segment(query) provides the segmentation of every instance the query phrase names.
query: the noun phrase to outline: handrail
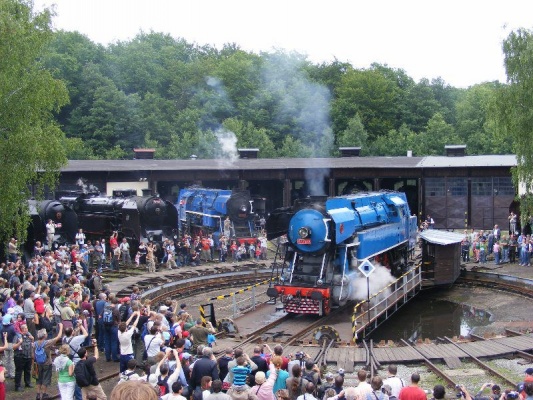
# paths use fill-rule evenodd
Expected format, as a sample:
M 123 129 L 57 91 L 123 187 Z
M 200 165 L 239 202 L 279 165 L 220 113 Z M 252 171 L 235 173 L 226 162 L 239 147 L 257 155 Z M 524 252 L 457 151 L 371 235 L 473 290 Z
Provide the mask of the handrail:
M 357 303 L 353 308 L 352 321 L 352 326 L 353 342 L 357 341 L 359 335 L 371 322 L 376 320 L 378 317 L 389 309 L 389 299 L 394 298 L 393 304 L 403 297 L 404 299 L 409 292 L 416 290 L 420 290 L 421 284 L 421 272 L 420 263 L 406 272 L 394 281 L 389 284 L 376 293 L 371 295 L 369 299 L 363 300 Z M 370 307 L 358 314 L 358 310 L 367 302 Z M 372 299 L 377 299 L 376 303 L 370 306 Z M 397 287 L 393 291 L 388 290 L 393 286 Z M 382 299 L 378 299 L 380 295 L 385 295 Z M 400 286 L 396 286 L 398 283 L 402 283 Z

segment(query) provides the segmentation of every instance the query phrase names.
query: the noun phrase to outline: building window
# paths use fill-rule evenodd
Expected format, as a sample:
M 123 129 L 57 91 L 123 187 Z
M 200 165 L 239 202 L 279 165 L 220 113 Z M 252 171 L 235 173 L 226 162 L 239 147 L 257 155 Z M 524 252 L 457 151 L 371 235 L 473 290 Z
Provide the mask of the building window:
M 444 178 L 425 178 L 425 195 L 428 197 L 445 196 L 446 192 L 446 183 Z
M 467 183 L 467 179 L 465 178 L 448 178 L 447 183 L 447 194 L 450 196 L 467 196 L 467 192 L 468 188 Z
M 514 196 L 516 193 L 515 189 L 512 182 L 512 178 L 510 177 L 495 177 L 494 179 L 493 177 L 494 193 L 496 195 L 507 195 Z
M 491 196 L 493 195 L 492 178 L 488 177 L 490 178 L 472 178 L 472 196 Z

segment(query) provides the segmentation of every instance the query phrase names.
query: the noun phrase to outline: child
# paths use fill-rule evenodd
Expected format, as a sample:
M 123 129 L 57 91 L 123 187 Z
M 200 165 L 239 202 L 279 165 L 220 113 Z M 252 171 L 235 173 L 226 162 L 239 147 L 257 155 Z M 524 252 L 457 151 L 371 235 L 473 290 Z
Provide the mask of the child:
M 242 386 L 246 385 L 246 377 L 250 374 L 252 370 L 249 361 L 243 356 L 241 356 L 236 359 L 237 365 L 232 368 L 233 378 L 233 385 L 238 386 Z

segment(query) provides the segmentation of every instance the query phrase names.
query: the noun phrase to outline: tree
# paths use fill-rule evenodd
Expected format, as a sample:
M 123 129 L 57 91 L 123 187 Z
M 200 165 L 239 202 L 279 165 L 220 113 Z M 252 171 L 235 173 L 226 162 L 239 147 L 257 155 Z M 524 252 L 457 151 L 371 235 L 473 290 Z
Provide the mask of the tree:
M 533 140 L 533 32 L 525 29 L 520 29 L 510 33 L 503 43 L 504 63 L 506 70 L 508 85 L 501 88 L 497 93 L 493 108 L 497 126 L 512 137 L 514 151 L 517 157 L 517 166 L 514 172 L 515 186 L 522 185 L 528 195 L 521 200 L 521 212 L 523 216 L 531 215 L 533 208 L 532 194 L 533 186 L 533 148 L 531 144 Z
M 390 129 L 394 129 L 397 124 L 397 110 L 399 89 L 394 81 L 377 70 L 353 70 L 346 73 L 343 77 L 340 85 L 336 92 L 337 97 L 332 106 L 332 114 L 334 122 L 334 130 L 337 134 L 347 129 L 349 120 L 358 114 L 369 136 L 369 140 L 373 140 L 379 136 L 386 134 Z
M 365 129 L 358 114 L 349 119 L 347 128 L 338 135 L 337 139 L 337 143 L 339 147 L 350 147 L 357 146 L 364 147 L 368 138 L 368 134 Z
M 62 143 L 64 136 L 54 119 L 54 115 L 68 102 L 67 90 L 63 83 L 53 78 L 49 71 L 45 70 L 39 60 L 42 50 L 52 38 L 51 23 L 51 12 L 47 10 L 34 14 L 31 0 L 0 0 L 0 105 L 0 154 L 3 169 L 0 175 L 0 239 L 4 244 L 6 239 L 13 235 L 17 236 L 21 241 L 25 239 L 29 218 L 27 200 L 31 195 L 30 190 L 32 184 L 41 195 L 45 187 L 54 187 L 57 182 L 60 167 L 66 164 L 67 160 Z

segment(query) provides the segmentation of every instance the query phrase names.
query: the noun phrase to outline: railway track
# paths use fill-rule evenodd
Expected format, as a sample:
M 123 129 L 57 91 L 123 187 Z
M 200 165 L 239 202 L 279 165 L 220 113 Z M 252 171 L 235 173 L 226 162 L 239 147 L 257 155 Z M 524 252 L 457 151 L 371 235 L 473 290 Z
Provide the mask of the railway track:
M 508 275 L 504 275 L 493 273 L 487 273 L 476 271 L 468 271 L 461 275 L 456 282 L 456 284 L 463 284 L 473 286 L 482 286 L 491 289 L 515 293 L 529 298 L 533 298 L 533 280 L 530 279 L 513 277 Z
M 287 315 L 258 329 L 234 345 L 235 348 L 240 347 L 248 353 L 258 343 L 274 341 L 285 346 L 296 344 L 313 332 L 321 332 L 322 327 L 328 327 L 328 321 L 344 309 L 340 308 L 327 316 L 318 319 L 304 315 L 296 317 Z M 153 303 L 157 303 L 172 297 L 179 297 L 185 300 L 192 295 L 221 288 L 234 287 L 235 283 L 235 276 L 227 276 L 222 273 L 213 275 L 205 274 L 193 274 L 189 279 L 199 279 L 197 283 L 186 282 L 178 284 L 166 291 L 158 290 L 156 285 L 162 279 L 153 279 L 139 283 L 148 291 L 154 291 L 150 296 Z M 524 279 L 512 281 L 504 280 L 497 274 L 479 272 L 468 272 L 460 277 L 456 283 L 471 286 L 482 286 L 494 290 L 511 291 L 533 299 L 533 281 L 524 283 Z M 468 359 L 503 387 L 514 387 L 517 380 L 503 372 L 492 367 L 488 362 L 469 354 Z M 446 366 L 437 364 L 424 357 L 424 366 L 449 388 L 453 388 L 464 383 L 463 379 L 452 376 L 446 371 Z M 321 335 L 318 352 L 313 361 L 325 369 L 328 351 L 336 345 L 336 338 L 332 335 Z M 377 375 L 382 367 L 373 356 L 373 341 L 362 343 L 368 353 L 366 368 L 372 376 Z M 238 278 L 239 285 L 249 285 L 272 276 L 270 271 L 256 271 Z M 100 382 L 106 382 L 118 378 L 118 372 L 100 376 Z M 131 276 L 136 272 L 127 270 L 112 274 L 113 278 L 118 279 L 124 275 Z M 516 352 L 517 356 L 533 362 L 533 355 L 525 352 Z M 451 339 L 445 337 L 435 339 L 445 343 L 454 343 Z M 472 335 L 472 340 L 485 340 L 484 338 Z M 403 345 L 417 349 L 406 341 L 402 341 Z M 521 334 L 508 329 L 508 334 L 513 335 Z M 169 284 L 168 280 L 164 279 L 165 284 Z

